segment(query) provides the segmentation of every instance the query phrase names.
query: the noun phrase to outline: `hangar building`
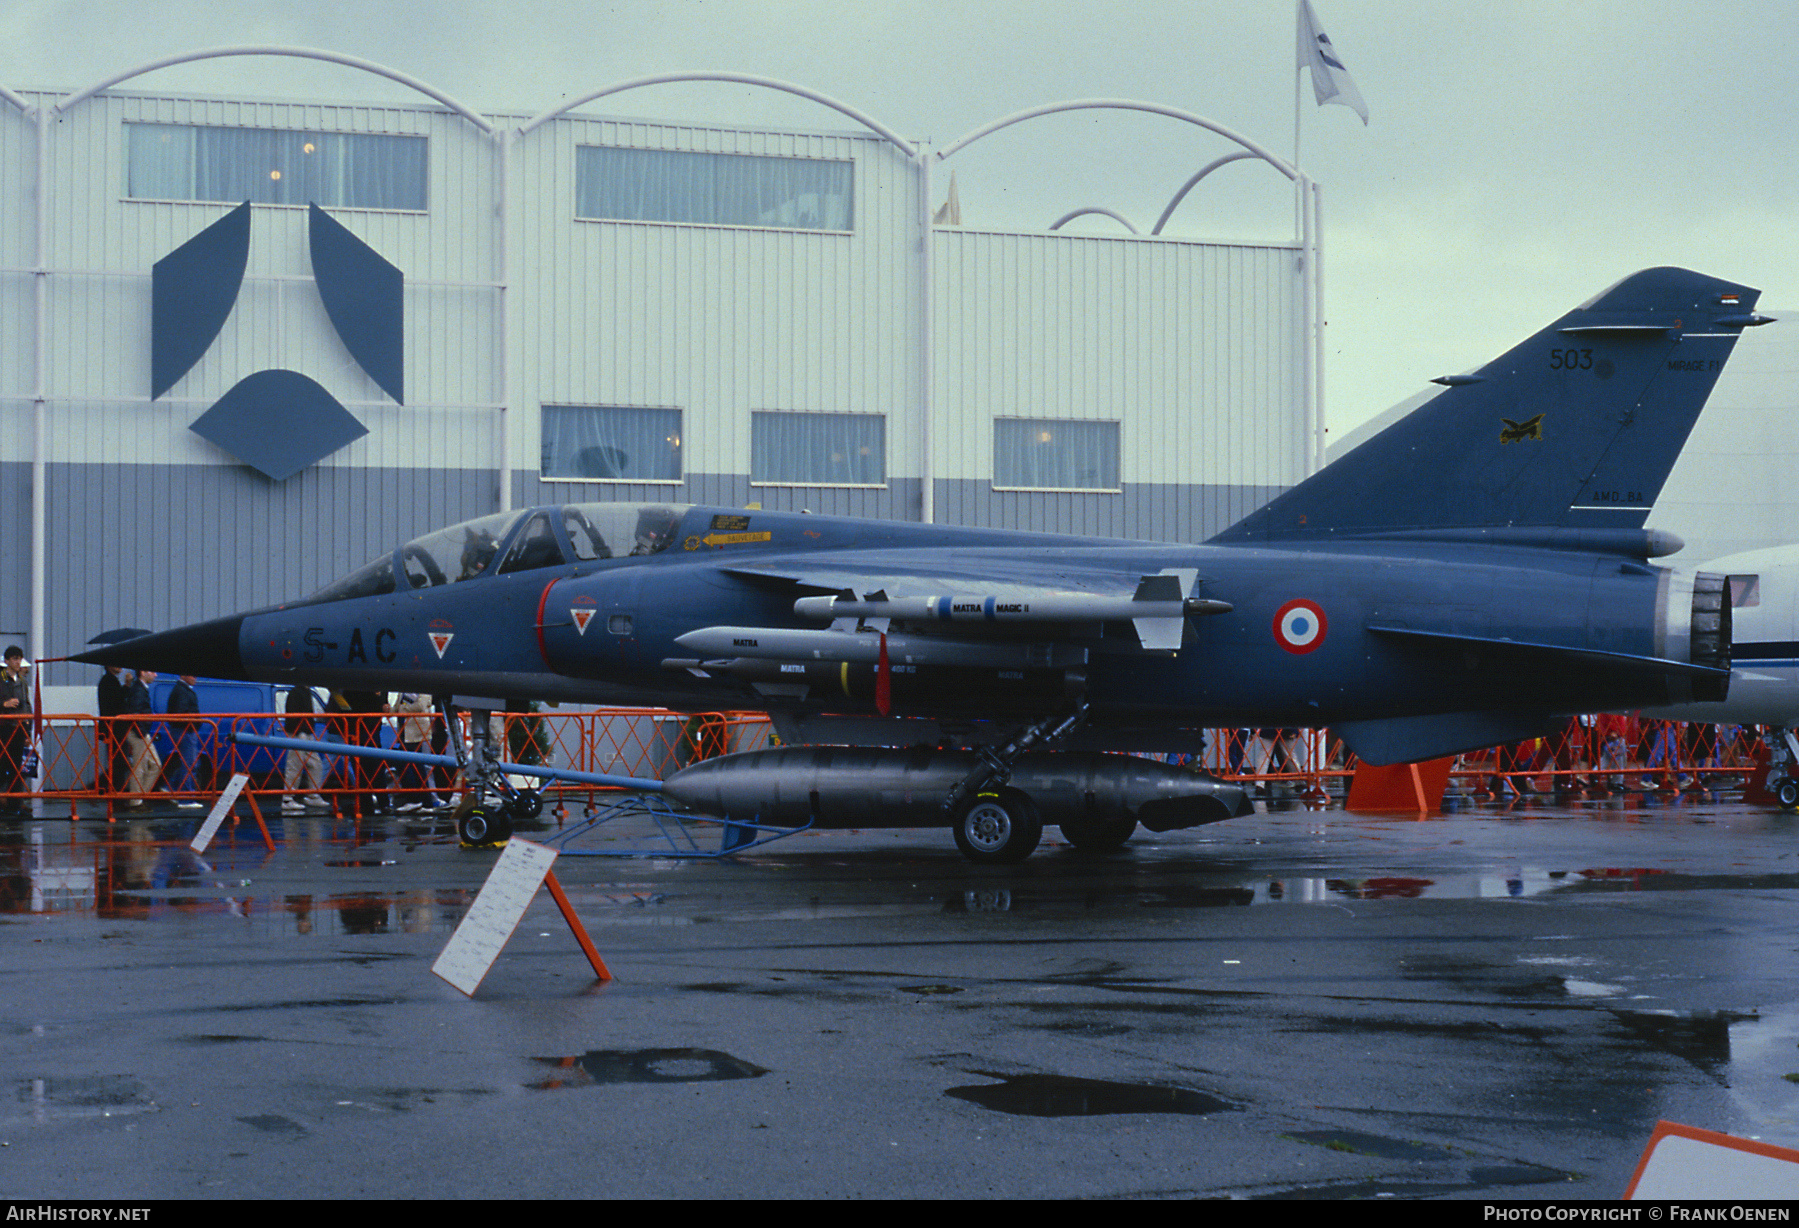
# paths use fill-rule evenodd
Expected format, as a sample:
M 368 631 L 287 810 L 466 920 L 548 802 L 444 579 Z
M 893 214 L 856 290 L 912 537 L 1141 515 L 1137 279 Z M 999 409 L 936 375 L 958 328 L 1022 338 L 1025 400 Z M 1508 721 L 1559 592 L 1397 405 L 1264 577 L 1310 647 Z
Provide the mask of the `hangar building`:
M 931 223 L 927 161 L 881 130 L 804 131 L 608 117 L 570 109 L 532 117 L 478 114 L 440 93 L 411 106 L 157 94 L 123 87 L 129 73 L 82 92 L 0 90 L 0 521 L 10 582 L 0 588 L 0 631 L 37 656 L 69 652 L 104 628 L 165 628 L 302 595 L 429 528 L 513 506 L 595 500 L 701 502 L 1157 539 L 1200 540 L 1312 470 L 1318 441 L 1304 239 L 1258 245 L 1155 235 L 992 232 Z

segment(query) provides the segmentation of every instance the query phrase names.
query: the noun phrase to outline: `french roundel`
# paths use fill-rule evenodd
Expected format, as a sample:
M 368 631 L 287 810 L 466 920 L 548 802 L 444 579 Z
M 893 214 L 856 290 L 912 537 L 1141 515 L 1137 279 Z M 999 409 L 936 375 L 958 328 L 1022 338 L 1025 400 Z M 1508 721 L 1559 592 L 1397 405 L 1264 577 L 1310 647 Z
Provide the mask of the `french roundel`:
M 1281 607 L 1276 613 L 1273 624 L 1273 632 L 1277 643 L 1288 652 L 1296 654 L 1311 653 L 1323 643 L 1329 623 L 1322 608 L 1315 602 L 1305 599 L 1294 599 Z

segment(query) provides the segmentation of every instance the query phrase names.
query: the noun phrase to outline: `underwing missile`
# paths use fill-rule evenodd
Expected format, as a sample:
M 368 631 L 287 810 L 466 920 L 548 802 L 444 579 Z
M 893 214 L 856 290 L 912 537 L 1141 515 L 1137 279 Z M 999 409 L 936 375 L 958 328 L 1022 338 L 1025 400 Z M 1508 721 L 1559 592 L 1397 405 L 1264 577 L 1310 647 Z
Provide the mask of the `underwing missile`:
M 804 597 L 794 602 L 796 616 L 823 620 L 847 617 L 921 621 L 1050 622 L 1088 622 L 1133 620 L 1141 618 L 1180 618 L 1187 614 L 1215 614 L 1228 612 L 1233 608 L 1229 602 L 1200 598 L 1157 600 L 1082 594 L 1047 594 L 1020 600 L 993 596 L 927 596 L 872 600 L 855 600 L 829 596 Z
M 867 632 L 726 626 L 700 628 L 677 637 L 675 643 L 705 659 L 752 658 L 795 662 L 818 661 L 872 664 L 880 661 L 882 636 Z M 1087 649 L 1063 643 L 973 642 L 907 635 L 885 636 L 887 657 L 893 665 L 951 665 L 994 668 L 1074 668 L 1087 664 Z
M 1033 592 L 1027 595 L 935 595 L 857 600 L 852 596 L 815 596 L 798 599 L 793 607 L 797 616 L 822 620 L 844 618 L 937 622 L 1048 623 L 1131 621 L 1145 649 L 1174 650 L 1181 646 L 1185 616 L 1229 613 L 1234 608 L 1228 601 L 1183 596 L 1182 577 L 1174 574 L 1144 575 L 1132 597 L 1074 592 Z

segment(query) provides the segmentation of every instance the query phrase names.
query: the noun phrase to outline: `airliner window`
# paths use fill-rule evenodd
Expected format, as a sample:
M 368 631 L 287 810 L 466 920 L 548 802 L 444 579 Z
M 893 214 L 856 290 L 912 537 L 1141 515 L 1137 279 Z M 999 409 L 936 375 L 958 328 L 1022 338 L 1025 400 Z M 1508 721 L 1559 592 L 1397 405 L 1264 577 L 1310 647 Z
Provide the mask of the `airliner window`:
M 1727 577 L 1731 595 L 1731 605 L 1735 608 L 1752 607 L 1760 605 L 1759 574 L 1753 575 L 1732 575 Z
M 561 565 L 564 561 L 548 516 L 541 512 L 532 517 L 509 550 L 498 570 L 503 574 L 530 570 L 551 566 Z

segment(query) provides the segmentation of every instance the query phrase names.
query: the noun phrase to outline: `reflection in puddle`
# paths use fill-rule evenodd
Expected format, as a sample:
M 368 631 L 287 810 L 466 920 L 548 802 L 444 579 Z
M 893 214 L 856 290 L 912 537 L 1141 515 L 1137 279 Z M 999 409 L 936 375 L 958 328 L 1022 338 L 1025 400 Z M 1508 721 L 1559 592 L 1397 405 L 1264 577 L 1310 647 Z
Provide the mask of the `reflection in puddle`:
M 1687 1014 L 1622 1010 L 1615 1010 L 1611 1013 L 1632 1036 L 1654 1047 L 1686 1061 L 1714 1078 L 1724 1081 L 1724 1072 L 1731 1060 L 1731 1028 L 1733 1024 L 1754 1019 L 1753 1015 L 1724 1011 L 1712 1011 Z
M 768 1070 L 721 1051 L 693 1048 L 663 1048 L 631 1051 L 598 1050 L 571 1057 L 541 1057 L 533 1060 L 557 1068 L 558 1074 L 527 1086 L 540 1090 L 565 1089 L 599 1084 L 638 1083 L 642 1084 L 702 1082 L 754 1078 L 767 1074 Z
M 63 1119 L 105 1117 L 154 1111 L 159 1108 L 136 1079 L 120 1075 L 22 1079 L 16 1082 L 15 1103 L 18 1107 L 17 1117 L 39 1122 Z
M 976 1072 L 1004 1082 L 946 1089 L 944 1094 L 1010 1114 L 1049 1117 L 1153 1113 L 1201 1116 L 1236 1107 L 1230 1103 L 1205 1093 L 1182 1087 L 1127 1083 L 1044 1074 L 1009 1076 Z

